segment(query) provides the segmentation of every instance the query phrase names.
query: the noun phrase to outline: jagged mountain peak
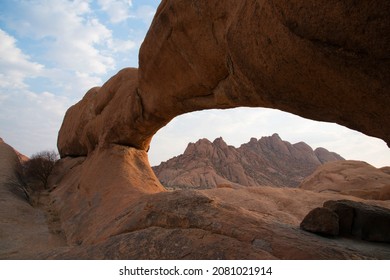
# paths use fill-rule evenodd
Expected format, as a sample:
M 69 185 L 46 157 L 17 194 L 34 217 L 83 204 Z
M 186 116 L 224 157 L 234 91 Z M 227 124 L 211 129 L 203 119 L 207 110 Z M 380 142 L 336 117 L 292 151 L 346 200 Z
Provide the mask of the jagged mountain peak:
M 217 137 L 219 138 L 216 138 L 213 142 L 214 145 L 222 147 L 228 146 L 227 144 L 222 137 Z
M 238 148 L 228 145 L 221 136 L 212 142 L 204 138 L 194 143 L 189 143 L 183 155 L 175 157 L 153 168 L 160 181 L 167 187 L 176 188 L 211 188 L 223 183 L 229 183 L 247 186 L 269 185 L 283 187 L 297 187 L 304 178 L 309 175 L 319 166 L 326 162 L 344 159 L 342 157 L 323 148 L 312 149 L 309 145 L 303 142 L 292 144 L 284 140 L 276 133 L 270 136 L 264 136 L 259 139 L 252 137 L 249 141 Z

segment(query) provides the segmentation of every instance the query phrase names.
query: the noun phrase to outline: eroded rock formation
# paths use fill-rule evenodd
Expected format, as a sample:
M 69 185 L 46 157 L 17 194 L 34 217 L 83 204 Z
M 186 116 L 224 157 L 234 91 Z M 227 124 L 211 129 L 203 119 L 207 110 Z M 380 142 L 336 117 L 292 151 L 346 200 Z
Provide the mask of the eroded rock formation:
M 123 69 L 100 88 L 92 88 L 81 101 L 68 110 L 59 134 L 58 145 L 62 160 L 52 181 L 56 188 L 52 195 L 70 245 L 80 245 L 79 250 L 87 256 L 98 256 L 104 245 L 116 249 L 117 257 L 163 257 L 163 251 L 153 251 L 153 246 L 144 247 L 145 252 L 135 255 L 125 249 L 126 238 L 137 237 L 138 244 L 145 244 L 149 231 L 155 244 L 166 244 L 167 237 L 185 229 L 197 230 L 193 236 L 209 236 L 208 240 L 230 243 L 231 238 L 241 248 L 247 248 L 247 257 L 270 258 L 269 253 L 278 258 L 351 258 L 356 252 L 327 243 L 324 247 L 315 245 L 318 240 L 302 233 L 293 225 L 283 226 L 271 223 L 259 233 L 259 215 L 250 214 L 252 209 L 241 209 L 242 204 L 233 203 L 216 206 L 207 194 L 195 220 L 196 203 L 182 204 L 180 199 L 187 200 L 186 193 L 166 193 L 149 166 L 146 153 L 154 133 L 176 116 L 191 111 L 213 108 L 229 108 L 241 106 L 277 108 L 312 119 L 335 122 L 380 138 L 390 143 L 389 111 L 390 95 L 390 2 L 386 0 L 373 1 L 281 1 L 228 0 L 216 1 L 163 0 L 159 7 L 150 29 L 141 48 L 139 69 Z M 291 235 L 300 236 L 294 244 L 273 242 L 277 232 L 281 239 L 291 241 Z M 188 254 L 182 257 L 208 258 L 213 249 L 206 246 L 201 256 Z M 169 196 L 174 201 L 165 212 L 160 212 Z M 242 225 L 232 228 L 229 222 L 234 217 Z M 222 258 L 234 257 L 226 249 L 220 253 Z M 236 213 L 249 215 L 248 220 L 238 219 Z M 183 252 L 183 248 L 178 248 L 171 256 Z M 331 253 L 320 248 L 335 248 Z M 245 195 L 247 205 L 252 197 Z M 363 253 L 360 257 L 373 257 Z M 277 229 L 270 233 L 273 224 Z M 230 191 L 225 188 L 218 191 Z
M 121 71 L 100 88 L 93 88 L 80 103 L 70 109 L 64 121 L 59 137 L 59 149 L 62 156 L 73 155 L 85 155 L 95 147 L 115 143 L 146 150 L 154 133 L 177 115 L 192 111 L 213 108 L 229 108 L 243 106 L 276 108 L 313 119 L 338 123 L 390 142 L 389 114 L 388 105 L 390 101 L 390 3 L 386 0 L 381 0 L 374 3 L 367 1 L 323 1 L 312 3 L 301 1 L 233 1 L 201 1 L 163 0 L 139 52 L 139 72 L 134 69 Z

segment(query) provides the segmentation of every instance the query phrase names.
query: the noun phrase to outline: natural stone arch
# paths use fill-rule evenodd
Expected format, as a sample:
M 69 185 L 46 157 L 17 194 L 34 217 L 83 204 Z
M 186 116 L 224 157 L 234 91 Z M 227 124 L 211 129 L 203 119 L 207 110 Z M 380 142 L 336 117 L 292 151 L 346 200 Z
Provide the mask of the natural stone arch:
M 66 213 L 62 220 L 68 224 L 71 242 L 95 242 L 115 232 L 123 230 L 120 225 L 115 229 L 104 227 L 112 220 L 126 212 L 130 204 L 146 194 L 164 191 L 150 168 L 146 153 L 154 133 L 176 116 L 192 111 L 215 108 L 231 108 L 240 106 L 277 108 L 311 119 L 338 123 L 345 126 L 382 139 L 390 144 L 389 110 L 390 96 L 390 4 L 387 0 L 372 1 L 318 1 L 314 4 L 307 1 L 266 1 L 244 0 L 206 1 L 164 0 L 160 5 L 151 27 L 141 48 L 139 69 L 123 69 L 100 88 L 92 88 L 82 100 L 68 110 L 59 134 L 58 147 L 62 158 L 62 173 L 67 174 L 56 181 L 58 188 L 54 194 L 61 199 L 60 212 Z M 116 206 L 112 213 L 103 224 L 98 217 L 112 208 L 113 202 Z M 81 164 L 67 156 L 77 157 L 88 156 Z M 92 232 L 87 228 L 97 226 L 101 230 Z M 108 174 L 99 178 L 98 174 Z
M 390 9 L 388 1 L 381 1 L 371 4 L 361 1 L 320 1 L 316 10 L 310 3 L 275 1 L 179 1 L 167 0 L 162 2 L 140 51 L 140 71 L 127 69 L 120 72 L 99 89 L 92 89 L 81 102 L 68 112 L 59 136 L 59 148 L 61 155 L 85 155 L 99 145 L 115 143 L 146 150 L 154 133 L 177 115 L 193 111 L 214 108 L 230 108 L 241 106 L 278 108 L 311 119 L 334 122 L 382 139 L 390 144 L 389 112 L 390 96 L 390 37 Z

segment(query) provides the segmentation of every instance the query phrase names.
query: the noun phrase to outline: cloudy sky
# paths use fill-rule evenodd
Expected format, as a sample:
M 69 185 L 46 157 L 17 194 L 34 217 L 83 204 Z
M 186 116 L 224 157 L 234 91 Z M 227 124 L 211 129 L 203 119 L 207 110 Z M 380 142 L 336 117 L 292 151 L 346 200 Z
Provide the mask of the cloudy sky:
M 87 90 L 93 86 L 100 85 L 122 68 L 130 66 L 138 67 L 138 51 L 160 0 L 154 0 L 0 0 L 0 137 L 21 152 L 29 156 L 36 152 L 46 149 L 56 149 L 57 134 L 67 108 L 81 99 Z M 183 152 L 189 142 L 194 142 L 201 138 L 215 139 L 221 135 L 228 144 L 236 146 L 249 141 L 251 137 L 259 138 L 277 133 L 285 140 L 293 143 L 304 141 L 314 148 L 321 146 L 338 153 L 348 159 L 364 160 L 378 167 L 390 165 L 390 151 L 382 140 L 376 139 L 334 124 L 315 122 L 275 110 L 257 109 L 212 110 L 188 114 L 178 117 L 157 133 L 153 140 L 150 152 L 151 165 L 155 165 Z

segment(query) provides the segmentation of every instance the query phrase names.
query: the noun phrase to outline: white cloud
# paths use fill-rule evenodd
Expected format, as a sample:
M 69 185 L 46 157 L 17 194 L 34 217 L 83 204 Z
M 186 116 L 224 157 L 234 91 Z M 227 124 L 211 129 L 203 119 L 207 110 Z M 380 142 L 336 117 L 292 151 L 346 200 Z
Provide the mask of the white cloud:
M 29 155 L 43 149 L 55 149 L 57 134 L 62 122 L 65 111 L 82 97 L 88 89 L 97 85 L 101 85 L 113 74 L 120 69 L 114 68 L 118 64 L 124 67 L 129 55 L 137 57 L 138 42 L 131 40 L 132 34 L 121 30 L 115 30 L 119 25 L 103 25 L 100 11 L 94 10 L 96 2 L 81 0 L 68 1 L 64 0 L 18 0 L 1 13 L 0 23 L 8 30 L 12 30 L 13 37 L 0 28 L 0 135 L 6 141 L 25 154 Z M 106 13 L 117 23 L 130 17 L 135 19 L 130 10 L 132 6 L 132 1 L 99 1 Z M 137 30 L 130 31 L 137 35 L 146 33 L 146 28 L 143 24 L 134 26 Z
M 68 98 L 61 96 L 57 96 L 49 92 L 45 92 L 38 94 L 31 92 L 27 92 L 26 95 L 27 99 L 32 103 L 31 105 L 41 112 L 45 111 L 53 116 L 58 116 L 56 117 L 62 118 L 64 115 L 68 107 L 71 105 Z
M 30 155 L 41 150 L 52 149 L 56 149 L 57 136 L 59 128 L 62 122 L 63 116 L 67 108 L 74 102 L 66 97 L 57 96 L 52 93 L 44 92 L 41 94 L 34 93 L 27 90 L 19 90 L 16 94 L 0 103 L 0 126 L 1 128 L 0 135 L 4 140 L 22 153 Z
M 16 42 L 15 38 L 11 36 L 4 31 L 0 29 L 0 88 L 26 88 L 25 79 L 28 78 L 35 77 L 41 74 L 44 66 L 36 62 L 32 62 L 29 56 L 25 54 L 16 46 Z
M 22 36 L 33 38 L 42 42 L 45 52 L 41 59 L 52 68 L 60 68 L 100 75 L 105 73 L 109 70 L 114 68 L 115 62 L 107 48 L 107 44 L 112 38 L 112 32 L 97 19 L 92 15 L 88 2 L 84 1 L 43 0 L 41 1 L 21 2 L 20 7 L 21 18 L 11 20 L 10 25 Z
M 135 42 L 136 41 L 131 40 L 113 39 L 108 42 L 109 49 L 116 53 L 124 53 L 129 51 L 134 50 L 140 45 Z
M 16 2 L 18 13 L 9 19 L 10 26 L 24 36 L 31 36 L 40 39 L 50 36 L 66 35 L 73 32 L 74 27 L 80 27 L 83 23 L 83 17 L 91 12 L 87 1 L 75 1 L 53 0 L 37 0 L 27 1 L 24 0 Z
M 109 16 L 110 22 L 115 24 L 120 23 L 130 18 L 137 19 L 141 19 L 145 24 L 149 25 L 151 22 L 156 11 L 156 7 L 147 4 L 143 5 L 142 4 L 134 8 L 133 1 L 123 0 L 97 0 L 98 3 L 102 11 L 103 11 Z M 156 6 L 160 1 L 155 1 Z
M 137 18 L 142 19 L 145 24 L 150 25 L 150 23 L 151 23 L 156 11 L 155 7 L 154 7 L 147 5 L 143 5 L 136 9 L 135 16 Z
M 44 76 L 48 79 L 47 83 L 51 85 L 50 91 L 54 92 L 58 95 L 62 95 L 71 97 L 76 98 L 73 100 L 77 101 L 92 87 L 102 85 L 103 79 L 99 76 L 92 74 L 84 72 L 72 71 L 64 69 L 56 68 L 54 69 L 46 69 L 44 72 Z
M 91 87 L 103 84 L 109 77 L 117 72 L 116 66 L 126 67 L 129 60 L 136 66 L 140 38 L 146 33 L 146 26 L 136 17 L 132 1 L 115 1 L 63 0 L 17 0 L 1 11 L 0 24 L 5 28 L 0 30 L 0 137 L 26 155 L 30 155 L 44 149 L 56 149 L 57 136 L 66 110 L 81 98 Z M 108 23 L 101 17 L 102 11 L 111 18 L 111 23 L 120 23 L 131 17 L 131 21 L 115 25 Z M 101 11 L 95 9 L 99 3 Z
M 9 98 L 9 95 L 8 95 L 4 93 L 1 93 L 0 91 L 0 105 L 6 100 Z
M 118 23 L 124 21 L 130 17 L 131 17 L 131 13 L 132 1 L 130 0 L 97 0 L 98 4 L 100 5 L 101 9 L 107 13 L 112 23 Z

